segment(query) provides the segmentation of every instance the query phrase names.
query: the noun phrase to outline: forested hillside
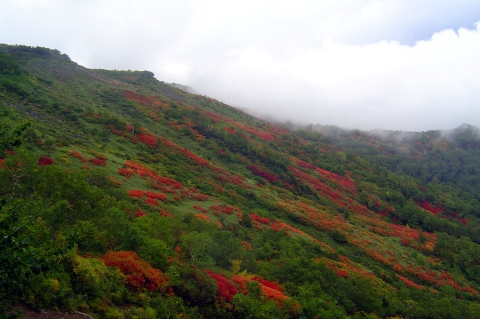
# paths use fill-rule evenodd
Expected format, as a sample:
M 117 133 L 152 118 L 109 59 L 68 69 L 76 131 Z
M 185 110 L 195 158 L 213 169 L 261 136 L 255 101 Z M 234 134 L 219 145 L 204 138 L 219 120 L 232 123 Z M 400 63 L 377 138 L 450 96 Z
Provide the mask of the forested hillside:
M 366 132 L 316 126 L 292 130 L 284 126 L 263 121 L 209 97 L 188 93 L 157 80 L 149 71 L 110 71 L 83 68 L 55 49 L 0 45 L 0 280 L 0 317 L 15 317 L 10 308 L 18 303 L 37 309 L 58 309 L 71 312 L 80 311 L 99 318 L 480 318 L 480 186 L 478 129 L 464 125 L 450 132 L 433 131 L 420 133 L 382 132 L 382 137 Z

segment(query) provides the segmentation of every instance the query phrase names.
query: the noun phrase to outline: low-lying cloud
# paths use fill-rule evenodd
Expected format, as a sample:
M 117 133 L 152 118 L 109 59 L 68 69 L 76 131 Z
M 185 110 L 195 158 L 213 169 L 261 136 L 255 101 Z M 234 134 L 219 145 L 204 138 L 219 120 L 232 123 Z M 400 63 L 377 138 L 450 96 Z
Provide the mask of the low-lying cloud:
M 336 125 L 347 128 L 405 130 L 451 129 L 465 122 L 480 127 L 480 62 L 480 26 L 473 23 L 479 20 L 480 4 L 477 0 L 439 0 L 435 2 L 392 0 L 284 0 L 244 1 L 195 0 L 165 1 L 143 0 L 134 3 L 124 0 L 85 1 L 35 0 L 5 0 L 0 11 L 0 42 L 57 48 L 82 65 L 92 68 L 151 70 L 159 80 L 181 83 L 192 87 L 198 92 L 261 115 L 307 124 L 314 123 Z
M 267 114 L 285 120 L 336 125 L 352 128 L 370 129 L 379 128 L 398 130 L 420 130 L 453 128 L 465 122 L 476 125 L 480 125 L 480 64 L 478 60 L 480 53 L 480 28 L 473 29 L 447 30 L 434 34 L 430 39 L 418 42 L 411 46 L 392 41 L 382 41 L 366 45 L 347 45 L 326 40 L 321 48 L 312 48 L 296 53 L 287 61 L 282 61 L 265 51 L 252 48 L 244 52 L 232 61 L 228 61 L 214 71 L 205 75 L 193 73 L 189 84 L 201 92 L 244 107 L 259 114 Z

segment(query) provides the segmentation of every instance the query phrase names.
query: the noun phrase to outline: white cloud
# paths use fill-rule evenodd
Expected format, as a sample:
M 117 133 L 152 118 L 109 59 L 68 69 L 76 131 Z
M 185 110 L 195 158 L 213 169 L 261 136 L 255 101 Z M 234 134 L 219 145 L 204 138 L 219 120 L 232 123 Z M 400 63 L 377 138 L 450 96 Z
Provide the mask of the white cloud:
M 141 0 L 134 3 L 124 0 L 83 1 L 63 0 L 3 0 L 0 15 L 0 42 L 43 46 L 60 49 L 81 65 L 96 68 L 152 70 L 159 79 L 191 85 L 201 92 L 229 103 L 281 118 L 311 123 L 334 124 L 342 126 L 368 129 L 377 127 L 393 129 L 420 130 L 455 127 L 465 122 L 480 126 L 480 85 L 479 81 L 480 31 L 472 25 L 479 20 L 480 4 L 477 0 L 437 0 L 419 1 L 397 0 L 284 0 L 244 1 L 196 0 L 166 1 Z
M 287 62 L 280 62 L 266 52 L 248 50 L 235 61 L 217 68 L 217 73 L 208 75 L 210 80 L 202 87 L 203 78 L 194 79 L 194 85 L 229 102 L 234 102 L 260 113 L 273 114 L 282 118 L 312 123 L 332 124 L 356 128 L 372 129 L 377 128 L 422 130 L 440 128 L 452 128 L 465 122 L 480 125 L 480 86 L 478 57 L 480 53 L 480 29 L 473 30 L 461 29 L 457 32 L 447 30 L 434 34 L 428 41 L 419 41 L 414 46 L 403 45 L 393 41 L 383 41 L 366 45 L 346 45 L 327 40 L 321 49 L 311 49 L 299 52 Z

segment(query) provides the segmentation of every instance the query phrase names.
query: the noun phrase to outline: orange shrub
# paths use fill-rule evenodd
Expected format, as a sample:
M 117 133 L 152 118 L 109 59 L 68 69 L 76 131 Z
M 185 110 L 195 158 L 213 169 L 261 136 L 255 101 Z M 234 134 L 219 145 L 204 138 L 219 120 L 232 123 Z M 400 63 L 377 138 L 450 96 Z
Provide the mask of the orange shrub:
M 135 252 L 131 251 L 117 251 L 119 252 L 110 251 L 102 257 L 103 262 L 108 266 L 113 267 L 118 267 L 121 272 L 126 276 L 126 282 L 128 286 L 133 289 L 138 289 L 145 288 L 152 292 L 164 288 L 168 282 L 168 277 L 164 275 L 161 270 L 153 268 L 148 262 L 141 260 Z
M 147 197 L 149 198 L 163 200 L 167 199 L 167 195 L 162 193 L 156 193 L 151 191 L 147 191 L 146 194 Z
M 81 155 L 78 151 L 74 150 L 73 149 L 70 153 L 72 157 L 77 158 L 81 160 L 81 162 L 85 162 L 87 161 L 86 158 Z
M 206 220 L 204 221 L 209 221 L 209 217 L 207 215 L 199 213 L 195 214 L 195 217 L 201 219 Z
M 145 196 L 145 192 L 140 190 L 130 190 L 126 192 L 128 193 L 127 194 L 131 197 L 137 198 L 141 198 Z

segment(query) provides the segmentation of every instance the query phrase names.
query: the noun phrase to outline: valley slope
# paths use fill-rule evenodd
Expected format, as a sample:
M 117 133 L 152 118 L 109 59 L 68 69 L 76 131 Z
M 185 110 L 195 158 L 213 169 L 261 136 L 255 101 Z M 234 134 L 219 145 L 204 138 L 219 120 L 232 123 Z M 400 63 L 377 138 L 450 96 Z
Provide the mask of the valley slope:
M 148 71 L 118 71 L 83 68 L 55 49 L 0 45 L 0 253 L 0 305 L 6 312 L 12 304 L 21 303 L 32 307 L 84 312 L 104 318 L 480 318 L 480 202 L 478 129 L 464 125 L 447 136 L 438 131 L 418 133 L 384 132 L 382 137 L 371 133 L 316 126 L 295 129 L 263 121 L 209 97 L 188 93 L 159 81 Z

